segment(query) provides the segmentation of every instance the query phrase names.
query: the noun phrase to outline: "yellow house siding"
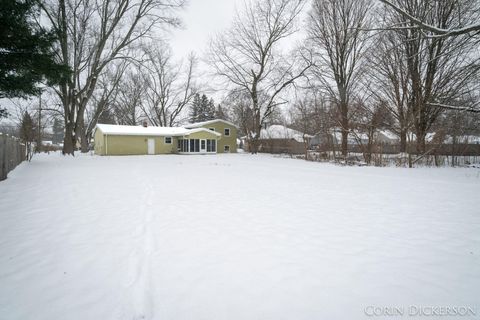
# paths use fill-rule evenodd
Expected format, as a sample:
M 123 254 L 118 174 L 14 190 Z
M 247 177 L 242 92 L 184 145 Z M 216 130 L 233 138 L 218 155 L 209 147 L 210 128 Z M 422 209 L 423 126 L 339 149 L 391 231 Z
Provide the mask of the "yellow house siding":
M 200 131 L 201 132 L 196 132 L 185 136 L 184 138 L 187 139 L 215 139 L 220 138 L 212 132 Z
M 178 139 L 213 139 L 217 140 L 217 152 L 222 153 L 224 150 L 224 144 L 229 143 L 231 152 L 236 152 L 236 128 L 231 126 L 231 137 L 220 137 L 212 131 L 202 131 L 191 133 L 187 135 L 179 137 L 171 137 L 171 144 L 165 143 L 166 136 L 132 135 L 104 134 L 99 127 L 97 128 L 94 135 L 95 144 L 94 149 L 96 154 L 101 155 L 144 155 L 148 154 L 148 140 L 153 138 L 155 147 L 154 154 L 167 154 L 178 153 Z M 215 127 L 218 132 L 222 135 L 225 125 L 220 126 L 216 123 L 208 127 Z
M 95 131 L 94 138 L 94 148 L 95 154 L 102 155 L 106 154 L 105 153 L 104 137 L 103 133 L 99 130 L 98 129 Z
M 237 129 L 235 126 L 229 125 L 221 121 L 216 122 L 208 124 L 202 127 L 209 129 L 214 127 L 215 131 L 221 134 L 221 136 L 217 142 L 217 153 L 223 153 L 225 145 L 228 145 L 230 148 L 230 153 L 237 153 Z M 224 131 L 225 127 L 230 129 L 230 136 L 225 136 Z
M 165 137 L 159 136 L 157 137 L 149 137 L 155 139 L 155 154 L 167 154 L 176 153 L 177 139 L 177 137 L 171 137 L 171 144 L 166 144 L 165 141 Z
M 172 144 L 165 144 L 165 137 L 161 136 L 141 136 L 119 135 L 106 135 L 104 139 L 105 140 L 105 144 L 103 148 L 103 152 L 97 154 L 108 155 L 141 155 L 148 154 L 148 139 L 153 139 L 155 142 L 155 154 L 167 154 L 176 152 L 175 148 L 177 141 L 175 137 L 172 137 Z M 95 144 L 97 144 L 97 136 L 95 136 Z
M 109 135 L 105 135 L 105 147 L 107 155 L 134 155 L 147 154 L 147 137 L 143 136 L 131 136 Z

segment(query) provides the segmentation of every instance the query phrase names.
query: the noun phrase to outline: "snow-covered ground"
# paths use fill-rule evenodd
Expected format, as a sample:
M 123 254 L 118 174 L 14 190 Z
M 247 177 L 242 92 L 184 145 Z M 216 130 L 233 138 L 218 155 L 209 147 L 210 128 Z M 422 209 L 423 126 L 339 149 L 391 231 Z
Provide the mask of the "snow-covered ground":
M 423 169 L 344 167 L 262 155 L 166 156 L 99 157 L 92 156 L 64 157 L 53 154 L 39 156 L 15 169 L 6 181 L 0 182 L 0 319 L 12 320 L 129 319 L 273 319 L 364 319 L 367 307 L 466 306 L 480 316 L 480 169 Z

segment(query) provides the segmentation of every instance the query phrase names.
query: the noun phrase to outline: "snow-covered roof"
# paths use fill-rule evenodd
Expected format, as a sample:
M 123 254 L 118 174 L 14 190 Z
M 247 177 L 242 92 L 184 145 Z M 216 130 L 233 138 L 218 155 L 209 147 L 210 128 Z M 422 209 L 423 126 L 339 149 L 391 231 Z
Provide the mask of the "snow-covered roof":
M 459 143 L 464 144 L 462 143 L 469 144 L 480 144 L 480 136 L 472 135 L 461 135 L 455 137 L 456 143 Z M 444 138 L 446 139 L 442 142 L 449 144 L 453 143 L 453 137 L 450 135 L 448 135 Z
M 217 136 L 221 136 L 221 134 L 204 128 L 188 129 L 183 127 L 165 127 L 149 126 L 147 127 L 139 126 L 117 125 L 105 124 L 97 124 L 97 128 L 105 134 L 114 135 L 134 135 L 161 136 L 185 136 L 197 132 L 205 131 Z
M 236 125 L 231 122 L 221 119 L 214 119 L 212 120 L 205 121 L 201 122 L 198 122 L 190 124 L 185 125 L 184 127 L 188 129 L 193 128 L 197 128 L 202 127 L 206 125 L 212 124 L 218 122 L 222 122 L 228 125 L 235 127 L 237 127 Z
M 304 135 L 306 138 L 310 138 L 313 136 L 306 134 L 304 134 L 296 130 L 287 127 L 282 125 L 270 125 L 266 129 L 262 129 L 260 133 L 260 139 L 293 139 L 299 142 L 304 142 Z
M 399 136 L 390 130 L 383 129 L 385 130 L 378 130 L 378 132 L 387 138 L 391 140 L 395 141 L 399 140 Z

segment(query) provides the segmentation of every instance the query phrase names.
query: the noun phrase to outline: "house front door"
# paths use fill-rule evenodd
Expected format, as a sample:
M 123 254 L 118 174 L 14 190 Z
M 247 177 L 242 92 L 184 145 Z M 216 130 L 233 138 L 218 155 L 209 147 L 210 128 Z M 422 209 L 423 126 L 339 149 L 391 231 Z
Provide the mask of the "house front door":
M 206 152 L 206 141 L 205 139 L 201 139 L 200 142 L 200 152 Z
M 153 139 L 148 139 L 148 154 L 151 155 L 155 154 L 155 140 Z

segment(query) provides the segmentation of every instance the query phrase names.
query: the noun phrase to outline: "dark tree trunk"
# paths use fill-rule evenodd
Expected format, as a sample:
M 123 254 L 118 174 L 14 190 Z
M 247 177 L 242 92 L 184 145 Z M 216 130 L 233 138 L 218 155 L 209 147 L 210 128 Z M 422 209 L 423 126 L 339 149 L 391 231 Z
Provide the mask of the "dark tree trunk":
M 81 123 L 80 133 L 81 151 L 83 153 L 87 153 L 89 150 L 89 141 L 90 141 L 88 132 L 87 131 L 84 123 Z
M 421 132 L 423 133 L 417 133 L 417 137 L 416 146 L 417 155 L 421 155 L 425 153 L 426 149 L 425 137 L 425 133 Z
M 62 152 L 64 155 L 71 154 L 69 155 L 74 155 L 75 137 L 73 133 L 73 124 L 69 121 L 65 126 L 65 130 L 64 143 L 63 147 Z
M 347 91 L 343 86 L 339 86 L 340 100 L 341 125 L 342 141 L 341 148 L 342 156 L 346 159 L 348 152 L 348 135 L 349 131 L 348 108 Z
M 403 130 L 403 128 L 400 132 L 400 148 L 399 152 L 402 153 L 406 153 L 407 149 L 407 134 L 406 130 Z
M 346 158 L 348 151 L 348 129 L 344 128 L 343 127 L 341 132 L 342 136 L 341 147 L 342 156 L 345 158 Z
M 87 153 L 89 150 L 89 140 L 90 140 L 86 134 L 82 134 L 81 141 L 81 152 L 83 153 Z

